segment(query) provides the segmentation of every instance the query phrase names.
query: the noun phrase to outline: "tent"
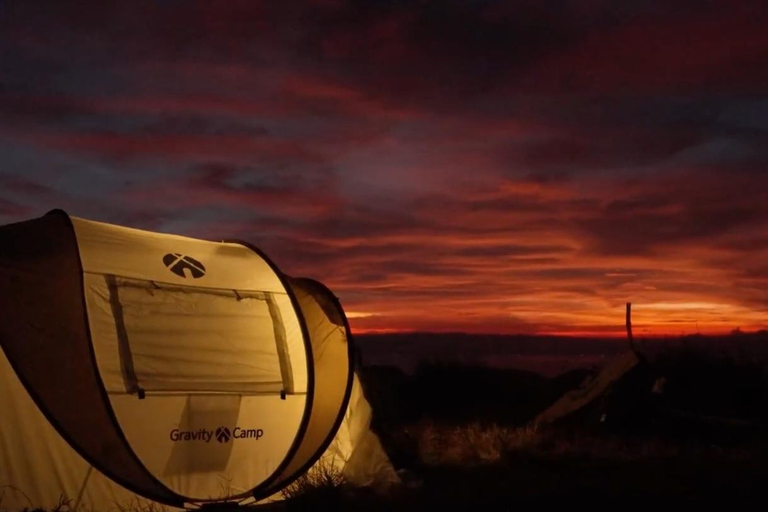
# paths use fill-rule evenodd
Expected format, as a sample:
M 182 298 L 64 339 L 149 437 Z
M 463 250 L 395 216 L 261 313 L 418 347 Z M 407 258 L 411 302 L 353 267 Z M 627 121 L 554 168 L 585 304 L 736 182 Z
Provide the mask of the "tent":
M 653 406 L 651 394 L 653 383 L 653 373 L 647 361 L 632 350 L 618 355 L 595 375 L 586 379 L 581 386 L 566 393 L 536 417 L 534 424 L 541 426 L 579 423 L 584 424 L 604 424 L 619 428 L 635 428 L 641 425 L 642 421 L 648 419 L 648 414 Z
M 610 390 L 612 385 L 618 381 L 639 364 L 639 360 L 633 351 L 629 351 L 620 355 L 606 365 L 596 376 L 585 379 L 580 387 L 566 393 L 536 417 L 535 423 L 541 425 L 556 423 L 585 409 L 605 396 Z
M 122 509 L 140 501 L 181 508 L 215 502 L 253 502 L 271 497 L 319 462 L 335 466 L 353 483 L 395 482 L 397 477 L 370 426 L 370 411 L 354 371 L 354 355 L 348 323 L 339 302 L 327 288 L 313 280 L 288 278 L 257 248 L 242 242 L 212 242 L 127 228 L 75 218 L 57 209 L 40 218 L 0 227 L 0 412 L 0 508 L 54 507 L 63 496 L 84 509 Z
M 634 342 L 631 317 L 633 303 L 627 302 L 626 307 L 626 329 L 630 350 L 618 355 L 596 375 L 585 380 L 579 388 L 568 392 L 537 416 L 533 423 L 538 426 L 578 422 L 595 415 L 599 417 L 599 423 L 622 428 L 635 428 L 649 417 L 648 413 L 655 408 L 654 400 L 649 396 L 654 379 L 654 373 L 646 356 L 639 351 Z

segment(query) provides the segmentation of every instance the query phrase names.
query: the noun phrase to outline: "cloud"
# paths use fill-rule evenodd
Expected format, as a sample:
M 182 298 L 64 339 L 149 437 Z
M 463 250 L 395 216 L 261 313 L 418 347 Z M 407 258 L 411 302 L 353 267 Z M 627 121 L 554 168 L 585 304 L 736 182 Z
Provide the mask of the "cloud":
M 39 8 L 24 2 L 4 2 L 0 22 L 0 213 L 8 223 L 61 206 L 78 215 L 140 227 L 213 239 L 241 237 L 263 248 L 288 274 L 313 276 L 327 282 L 350 310 L 371 313 L 351 319 L 357 330 L 397 329 L 617 333 L 622 329 L 622 305 L 636 302 L 639 326 L 649 333 L 674 332 L 697 324 L 716 330 L 765 326 L 765 282 L 768 126 L 765 121 L 766 22 L 757 2 L 688 2 L 672 5 L 648 1 L 616 2 L 566 1 L 556 8 L 545 2 L 372 2 L 351 0 L 291 6 L 277 2 L 156 2 L 60 4 Z M 643 317 L 643 304 L 678 304 L 669 308 L 649 308 Z
M 634 195 L 628 198 L 609 201 L 592 216 L 579 222 L 586 234 L 596 242 L 598 250 L 608 253 L 646 253 L 662 247 L 672 247 L 696 242 L 708 244 L 729 233 L 742 229 L 757 232 L 765 226 L 767 218 L 765 176 L 731 169 L 726 171 L 695 170 L 668 174 L 643 183 L 636 184 L 630 189 Z M 728 177 L 724 178 L 721 172 L 728 172 Z
M 4 219 L 11 219 L 13 220 L 19 217 L 30 214 L 30 209 L 26 207 L 4 199 L 0 199 L 0 216 Z
M 697 5 L 686 11 L 642 14 L 593 31 L 563 52 L 541 61 L 526 81 L 529 87 L 576 90 L 609 94 L 646 93 L 688 93 L 693 89 L 701 92 L 726 91 L 737 93 L 762 93 L 767 80 L 765 48 L 768 44 L 768 35 L 764 32 L 765 15 L 757 2 L 715 2 Z

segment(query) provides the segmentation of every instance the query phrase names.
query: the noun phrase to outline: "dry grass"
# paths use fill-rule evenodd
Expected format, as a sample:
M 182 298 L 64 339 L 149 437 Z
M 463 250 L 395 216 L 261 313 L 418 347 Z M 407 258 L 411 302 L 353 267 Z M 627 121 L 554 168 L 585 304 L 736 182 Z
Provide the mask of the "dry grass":
M 71 512 L 73 509 L 73 500 L 69 499 L 64 496 L 60 496 L 57 504 L 47 511 L 33 505 L 27 494 L 15 487 L 6 485 L 7 486 L 0 486 L 0 511 L 4 511 L 8 510 L 3 507 L 3 501 L 6 493 L 13 492 L 23 497 L 29 504 L 29 506 L 22 509 L 22 512 Z
M 403 428 L 403 434 L 411 440 L 411 450 L 416 451 L 415 466 L 425 468 L 473 467 L 514 464 L 520 457 L 554 461 L 561 459 L 600 460 L 621 463 L 630 463 L 634 461 L 698 457 L 726 457 L 733 461 L 754 459 L 757 453 L 768 453 L 768 444 L 750 444 L 742 446 L 728 446 L 701 443 L 694 440 L 688 443 L 661 437 L 629 437 L 617 435 L 606 435 L 592 432 L 539 429 L 532 425 L 521 427 L 508 427 L 491 424 L 474 423 L 461 426 L 425 421 Z
M 343 490 L 347 483 L 340 470 L 329 463 L 319 463 L 281 491 L 282 496 L 288 501 L 289 508 L 302 508 L 310 503 L 314 507 L 322 508 L 325 504 L 329 505 L 339 502 L 342 498 Z
M 428 421 L 411 429 L 416 434 L 419 460 L 425 466 L 462 466 L 495 463 L 500 461 L 510 451 L 523 448 L 532 448 L 540 442 L 540 437 L 534 427 L 515 428 L 475 423 L 464 426 L 442 426 Z
M 162 504 L 138 497 L 137 498 L 128 503 L 120 504 L 116 504 L 118 512 L 165 512 L 169 509 Z

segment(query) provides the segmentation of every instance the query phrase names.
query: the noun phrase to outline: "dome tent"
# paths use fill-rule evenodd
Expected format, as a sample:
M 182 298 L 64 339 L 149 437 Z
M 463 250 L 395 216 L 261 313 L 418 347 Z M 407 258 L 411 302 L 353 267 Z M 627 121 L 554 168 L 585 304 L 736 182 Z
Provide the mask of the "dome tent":
M 322 456 L 342 424 L 349 421 L 349 399 L 355 383 L 348 327 L 338 301 L 327 300 L 328 292 L 312 293 L 301 287 L 309 281 L 287 278 L 259 250 L 238 242 L 218 243 L 131 229 L 69 217 L 60 210 L 38 219 L 0 227 L 0 301 L 2 305 L 0 375 L 0 484 L 1 508 L 55 505 L 63 495 L 88 508 L 107 509 L 143 498 L 174 507 L 217 501 L 261 500 L 281 490 Z M 344 464 L 356 447 L 349 445 L 336 464 Z M 314 307 L 320 296 L 325 296 L 326 309 Z

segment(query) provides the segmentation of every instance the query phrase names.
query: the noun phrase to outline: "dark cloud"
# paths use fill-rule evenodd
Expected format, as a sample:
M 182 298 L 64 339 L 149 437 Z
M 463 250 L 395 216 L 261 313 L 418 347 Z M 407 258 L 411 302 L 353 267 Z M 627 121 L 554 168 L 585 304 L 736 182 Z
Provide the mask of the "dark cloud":
M 521 256 L 527 258 L 532 256 L 551 255 L 561 255 L 570 253 L 573 249 L 571 247 L 558 245 L 536 245 L 508 244 L 501 243 L 488 246 L 484 246 L 466 247 L 458 249 L 457 253 L 463 256 L 480 258 L 485 257 L 501 257 L 510 256 L 517 257 Z
M 621 305 L 628 300 L 648 306 L 647 332 L 660 332 L 696 316 L 713 329 L 764 325 L 768 147 L 768 32 L 761 2 L 563 1 L 427 2 L 343 0 L 296 3 L 250 1 L 216 2 L 127 2 L 3 2 L 0 7 L 0 210 L 4 222 L 18 220 L 61 206 L 78 215 L 140 227 L 213 239 L 242 237 L 264 248 L 288 273 L 320 277 L 342 296 L 357 328 L 607 333 L 621 330 Z
M 5 220 L 14 220 L 19 217 L 30 214 L 30 208 L 20 205 L 5 199 L 0 198 L 0 216 Z
M 722 244 L 724 248 L 730 251 L 736 251 L 748 253 L 752 253 L 761 251 L 768 250 L 768 238 L 763 238 L 759 236 L 752 236 L 750 237 L 743 237 L 736 240 L 726 242 Z
M 0 188 L 13 194 L 30 195 L 40 196 L 50 194 L 51 190 L 49 188 L 42 184 L 26 178 L 21 175 L 5 174 L 0 174 Z
M 676 173 L 633 184 L 627 183 L 627 190 L 631 191 L 628 198 L 609 201 L 587 218 L 579 220 L 578 224 L 588 238 L 594 241 L 596 249 L 605 254 L 656 254 L 660 249 L 686 245 L 695 242 L 705 245 L 717 245 L 724 236 L 746 228 L 753 233 L 765 227 L 768 211 L 765 200 L 768 196 L 768 176 L 730 170 L 726 177 L 716 172 L 707 171 Z M 646 189 L 644 194 L 636 191 Z

